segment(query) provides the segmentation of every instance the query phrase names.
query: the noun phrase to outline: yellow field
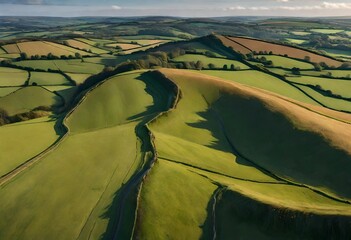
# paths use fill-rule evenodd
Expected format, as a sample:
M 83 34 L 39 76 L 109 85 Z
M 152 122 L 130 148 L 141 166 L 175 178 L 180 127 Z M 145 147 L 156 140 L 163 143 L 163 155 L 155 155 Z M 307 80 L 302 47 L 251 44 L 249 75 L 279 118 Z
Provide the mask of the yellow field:
M 22 52 L 26 53 L 30 58 L 30 56 L 39 55 L 47 55 L 50 53 L 57 56 L 66 55 L 66 56 L 71 55 L 73 55 L 78 52 L 82 55 L 92 55 L 86 52 L 82 51 L 81 51 L 55 43 L 43 41 L 32 41 L 30 42 L 21 42 L 23 43 L 4 45 L 3 48 L 9 53 L 18 53 Z

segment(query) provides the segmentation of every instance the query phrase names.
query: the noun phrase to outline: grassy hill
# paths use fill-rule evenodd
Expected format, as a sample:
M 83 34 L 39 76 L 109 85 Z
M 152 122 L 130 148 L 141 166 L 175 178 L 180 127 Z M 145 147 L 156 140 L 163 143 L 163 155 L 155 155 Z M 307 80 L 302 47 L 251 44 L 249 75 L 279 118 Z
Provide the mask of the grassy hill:
M 13 18 L 4 17 L 0 29 L 0 101 L 0 240 L 26 239 L 102 239 L 351 239 L 351 142 L 350 62 L 335 59 L 318 50 L 328 44 L 332 49 L 349 48 L 345 41 L 349 22 L 336 19 L 326 20 L 247 18 L 191 19 L 155 17 L 122 19 L 108 18 L 46 19 L 46 23 L 28 17 L 20 27 Z M 299 45 L 288 45 L 286 38 Z

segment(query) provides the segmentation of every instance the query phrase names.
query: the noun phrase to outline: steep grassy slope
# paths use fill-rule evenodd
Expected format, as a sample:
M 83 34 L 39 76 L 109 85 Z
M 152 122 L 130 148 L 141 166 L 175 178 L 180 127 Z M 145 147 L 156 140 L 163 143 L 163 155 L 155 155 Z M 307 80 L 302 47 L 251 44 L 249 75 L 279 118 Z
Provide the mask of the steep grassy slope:
M 219 77 L 223 79 L 236 82 L 266 90 L 272 92 L 303 102 L 316 105 L 320 105 L 318 103 L 304 94 L 296 88 L 281 80 L 271 75 L 258 71 L 254 70 L 244 71 L 218 71 L 208 70 L 200 72 L 209 75 Z
M 150 75 L 138 72 L 114 77 L 92 90 L 66 120 L 70 131 L 64 139 L 54 150 L 47 153 L 38 163 L 27 169 L 13 179 L 0 187 L 0 200 L 2 204 L 0 214 L 3 218 L 0 224 L 0 239 L 16 238 L 21 239 L 90 239 L 99 239 L 104 234 L 114 234 L 115 228 L 110 229 L 109 224 L 117 221 L 115 213 L 116 207 L 115 201 L 120 198 L 119 190 L 131 177 L 149 158 L 148 135 L 142 125 L 160 111 L 167 110 L 168 98 L 167 90 L 161 85 L 157 84 Z M 98 116 L 106 111 L 105 119 Z M 124 109 L 127 103 L 130 109 Z M 116 94 L 117 89 L 124 89 Z M 9 227 L 8 222 L 12 223 Z
M 141 192 L 135 236 L 142 236 L 146 239 L 164 238 L 166 236 L 172 239 L 183 225 L 181 234 L 199 238 L 199 230 L 196 226 L 202 225 L 202 239 L 211 239 L 217 227 L 221 239 L 229 239 L 233 236 L 249 239 L 253 237 L 273 239 L 318 236 L 334 231 L 335 236 L 350 236 L 350 232 L 343 229 L 348 226 L 351 213 L 350 203 L 344 203 L 342 199 L 350 199 L 351 192 L 344 186 L 345 182 L 351 182 L 346 169 L 350 168 L 350 156 L 348 139 L 351 134 L 349 125 L 310 111 L 294 102 L 290 102 L 244 86 L 199 74 L 186 71 L 162 69 L 162 73 L 178 85 L 181 92 L 181 98 L 175 109 L 159 118 L 150 125 L 158 154 L 158 162 L 144 182 Z M 298 226 L 303 223 L 303 229 L 294 228 L 286 233 L 278 231 L 268 234 L 276 225 L 282 227 L 276 218 Z M 243 196 L 232 202 L 226 197 L 221 198 L 221 193 L 226 187 L 236 195 Z M 261 217 L 261 209 L 271 217 L 264 221 L 263 230 L 255 216 Z M 236 205 L 243 206 L 239 215 L 227 208 Z M 213 212 L 219 200 L 220 213 Z M 162 194 L 165 189 L 172 189 L 171 193 Z M 190 199 L 199 204 L 193 205 L 185 199 Z M 229 221 L 233 222 L 236 234 L 232 229 Z M 215 191 L 213 184 L 217 185 L 220 190 Z M 289 220 L 291 215 L 300 217 Z M 251 202 L 245 206 L 241 202 Z M 342 214 L 346 217 L 333 217 Z M 182 209 L 183 204 L 190 207 Z M 245 216 L 250 210 L 252 215 Z M 205 220 L 205 210 L 208 214 Z

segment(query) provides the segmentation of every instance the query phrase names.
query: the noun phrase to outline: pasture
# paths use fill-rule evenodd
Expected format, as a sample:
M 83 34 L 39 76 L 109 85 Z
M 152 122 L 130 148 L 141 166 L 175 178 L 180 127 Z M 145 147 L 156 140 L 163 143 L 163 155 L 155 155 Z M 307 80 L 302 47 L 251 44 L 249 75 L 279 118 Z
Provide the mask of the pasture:
M 209 63 L 210 64 L 215 64 L 213 65 L 217 68 L 223 68 L 224 65 L 226 65 L 229 70 L 232 64 L 236 67 L 238 67 L 243 70 L 249 69 L 250 68 L 246 65 L 238 61 L 222 58 L 214 58 L 208 57 L 204 55 L 198 54 L 186 54 L 173 59 L 172 60 L 176 62 L 195 62 L 200 61 L 204 64 L 204 68 L 208 68 Z

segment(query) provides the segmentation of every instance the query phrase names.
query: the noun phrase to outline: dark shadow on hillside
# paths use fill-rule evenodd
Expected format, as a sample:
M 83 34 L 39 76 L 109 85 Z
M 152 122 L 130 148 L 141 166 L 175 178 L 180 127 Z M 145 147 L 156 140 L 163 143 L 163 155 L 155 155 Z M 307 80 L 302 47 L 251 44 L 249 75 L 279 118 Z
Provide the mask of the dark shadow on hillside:
M 106 208 L 104 213 L 99 218 L 108 219 L 109 223 L 106 231 L 99 239 L 103 240 L 118 239 L 130 239 L 133 229 L 137 201 L 138 187 L 142 180 L 144 175 L 149 169 L 151 166 L 153 157 L 152 153 L 154 152 L 150 137 L 149 132 L 145 125 L 159 113 L 168 110 L 174 97 L 173 93 L 162 79 L 157 79 L 158 76 L 151 72 L 147 72 L 140 75 L 137 80 L 146 83 L 145 93 L 146 92 L 153 97 L 153 105 L 148 106 L 144 112 L 129 117 L 128 120 L 134 120 L 138 119 L 140 121 L 135 129 L 135 133 L 140 139 L 142 143 L 140 151 L 144 162 L 143 168 L 133 174 L 130 180 L 117 191 L 115 193 L 111 205 Z
M 188 125 L 195 128 L 204 129 L 208 130 L 211 134 L 215 140 L 214 140 L 209 144 L 205 146 L 221 151 L 231 153 L 237 157 L 235 161 L 239 164 L 249 166 L 254 166 L 243 158 L 241 156 L 237 151 L 233 149 L 229 141 L 222 124 L 220 120 L 211 106 L 205 111 L 196 113 L 200 118 L 205 119 L 194 123 L 185 123 Z M 220 159 L 217 160 L 220 161 Z

